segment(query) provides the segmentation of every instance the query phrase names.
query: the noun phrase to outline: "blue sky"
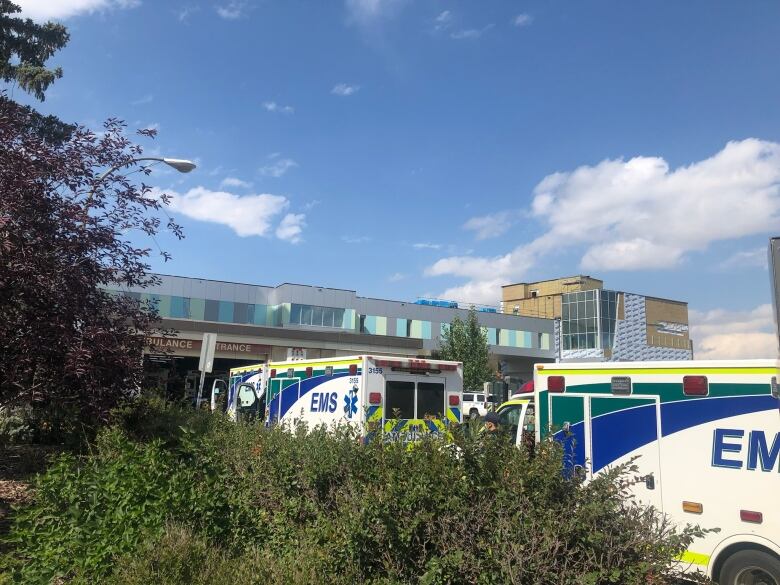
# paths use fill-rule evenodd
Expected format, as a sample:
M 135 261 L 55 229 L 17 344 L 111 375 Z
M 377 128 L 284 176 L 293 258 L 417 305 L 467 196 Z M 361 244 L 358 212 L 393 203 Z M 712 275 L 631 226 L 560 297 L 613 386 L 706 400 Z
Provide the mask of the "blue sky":
M 159 136 L 148 152 L 196 160 L 199 168 L 188 176 L 162 171 L 155 174 L 156 185 L 174 195 L 175 215 L 187 232 L 185 241 L 161 240 L 174 256 L 166 265 L 154 259 L 154 269 L 168 273 L 271 285 L 294 282 L 353 289 L 362 295 L 399 299 L 435 296 L 497 304 L 502 283 L 586 273 L 606 280 L 606 287 L 689 301 L 701 356 L 747 356 L 773 353 L 765 253 L 766 237 L 780 233 L 780 1 L 743 2 L 681 1 L 630 3 L 622 1 L 288 0 L 16 0 L 35 19 L 57 18 L 69 26 L 72 42 L 51 61 L 63 67 L 65 76 L 52 87 L 41 109 L 95 127 L 108 116 L 119 116 L 135 127 L 158 126 Z

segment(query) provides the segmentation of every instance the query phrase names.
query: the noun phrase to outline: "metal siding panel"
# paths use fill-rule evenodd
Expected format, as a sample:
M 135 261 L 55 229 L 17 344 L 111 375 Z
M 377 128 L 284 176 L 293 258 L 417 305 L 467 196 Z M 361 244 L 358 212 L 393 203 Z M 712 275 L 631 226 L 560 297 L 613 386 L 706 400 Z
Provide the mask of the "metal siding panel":
M 190 318 L 194 320 L 198 320 L 202 321 L 205 320 L 205 300 L 201 298 L 190 298 Z

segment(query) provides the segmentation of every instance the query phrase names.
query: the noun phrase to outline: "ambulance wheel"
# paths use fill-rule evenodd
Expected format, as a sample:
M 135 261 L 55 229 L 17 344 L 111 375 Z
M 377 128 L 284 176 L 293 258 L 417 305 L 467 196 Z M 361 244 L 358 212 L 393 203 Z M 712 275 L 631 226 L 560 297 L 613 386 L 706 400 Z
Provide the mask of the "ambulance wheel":
M 471 409 L 469 413 L 469 418 L 472 420 L 478 419 L 479 413 L 477 409 Z
M 727 558 L 720 572 L 719 585 L 780 585 L 780 559 L 769 553 L 754 549 L 739 551 Z

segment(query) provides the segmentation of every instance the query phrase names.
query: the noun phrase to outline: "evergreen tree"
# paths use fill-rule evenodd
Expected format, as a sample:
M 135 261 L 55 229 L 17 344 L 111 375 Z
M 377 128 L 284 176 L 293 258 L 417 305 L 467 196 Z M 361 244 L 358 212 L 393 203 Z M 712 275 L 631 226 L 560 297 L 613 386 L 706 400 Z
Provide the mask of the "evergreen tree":
M 61 67 L 49 68 L 44 64 L 55 52 L 65 46 L 69 39 L 69 34 L 63 25 L 50 22 L 43 24 L 37 24 L 30 19 L 13 15 L 21 12 L 21 8 L 9 0 L 0 0 L 0 79 L 8 83 L 16 83 L 21 88 L 41 101 L 45 99 L 45 91 L 54 81 L 62 76 Z
M 443 359 L 463 362 L 464 382 L 464 389 L 480 389 L 483 383 L 494 379 L 494 373 L 489 363 L 489 348 L 486 331 L 479 324 L 475 310 L 471 308 L 465 321 L 456 316 L 449 326 L 441 335 L 439 356 Z

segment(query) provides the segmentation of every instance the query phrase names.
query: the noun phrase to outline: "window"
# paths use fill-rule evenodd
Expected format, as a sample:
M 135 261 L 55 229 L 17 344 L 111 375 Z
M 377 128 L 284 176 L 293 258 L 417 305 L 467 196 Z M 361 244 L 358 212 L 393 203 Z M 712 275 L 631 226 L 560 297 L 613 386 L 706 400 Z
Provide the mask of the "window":
M 515 428 L 517 427 L 522 408 L 522 405 L 515 405 L 503 409 L 499 415 L 500 419 L 501 425 L 508 429 Z
M 423 418 L 428 416 L 441 417 L 444 409 L 444 384 L 440 383 L 424 382 L 417 383 L 417 418 Z
M 485 400 L 485 395 L 483 394 L 477 394 L 476 396 L 476 400 L 479 402 L 484 402 Z
M 334 327 L 341 328 L 344 320 L 344 309 L 318 306 L 292 304 L 290 311 L 290 324 L 297 325 L 324 327 Z
M 301 324 L 301 314 L 302 306 L 297 304 L 291 304 L 290 321 L 291 324 Z
M 414 414 L 415 400 L 415 386 L 414 382 L 402 381 L 386 381 L 385 394 L 385 418 L 391 418 L 410 419 L 415 418 Z
M 207 299 L 205 302 L 205 312 L 204 319 L 207 321 L 219 321 L 219 301 Z
M 248 305 L 245 303 L 236 302 L 233 306 L 232 323 L 247 323 Z
M 472 394 L 464 394 L 463 393 L 462 398 L 465 403 L 466 401 L 470 402 L 474 401 L 474 395 Z

